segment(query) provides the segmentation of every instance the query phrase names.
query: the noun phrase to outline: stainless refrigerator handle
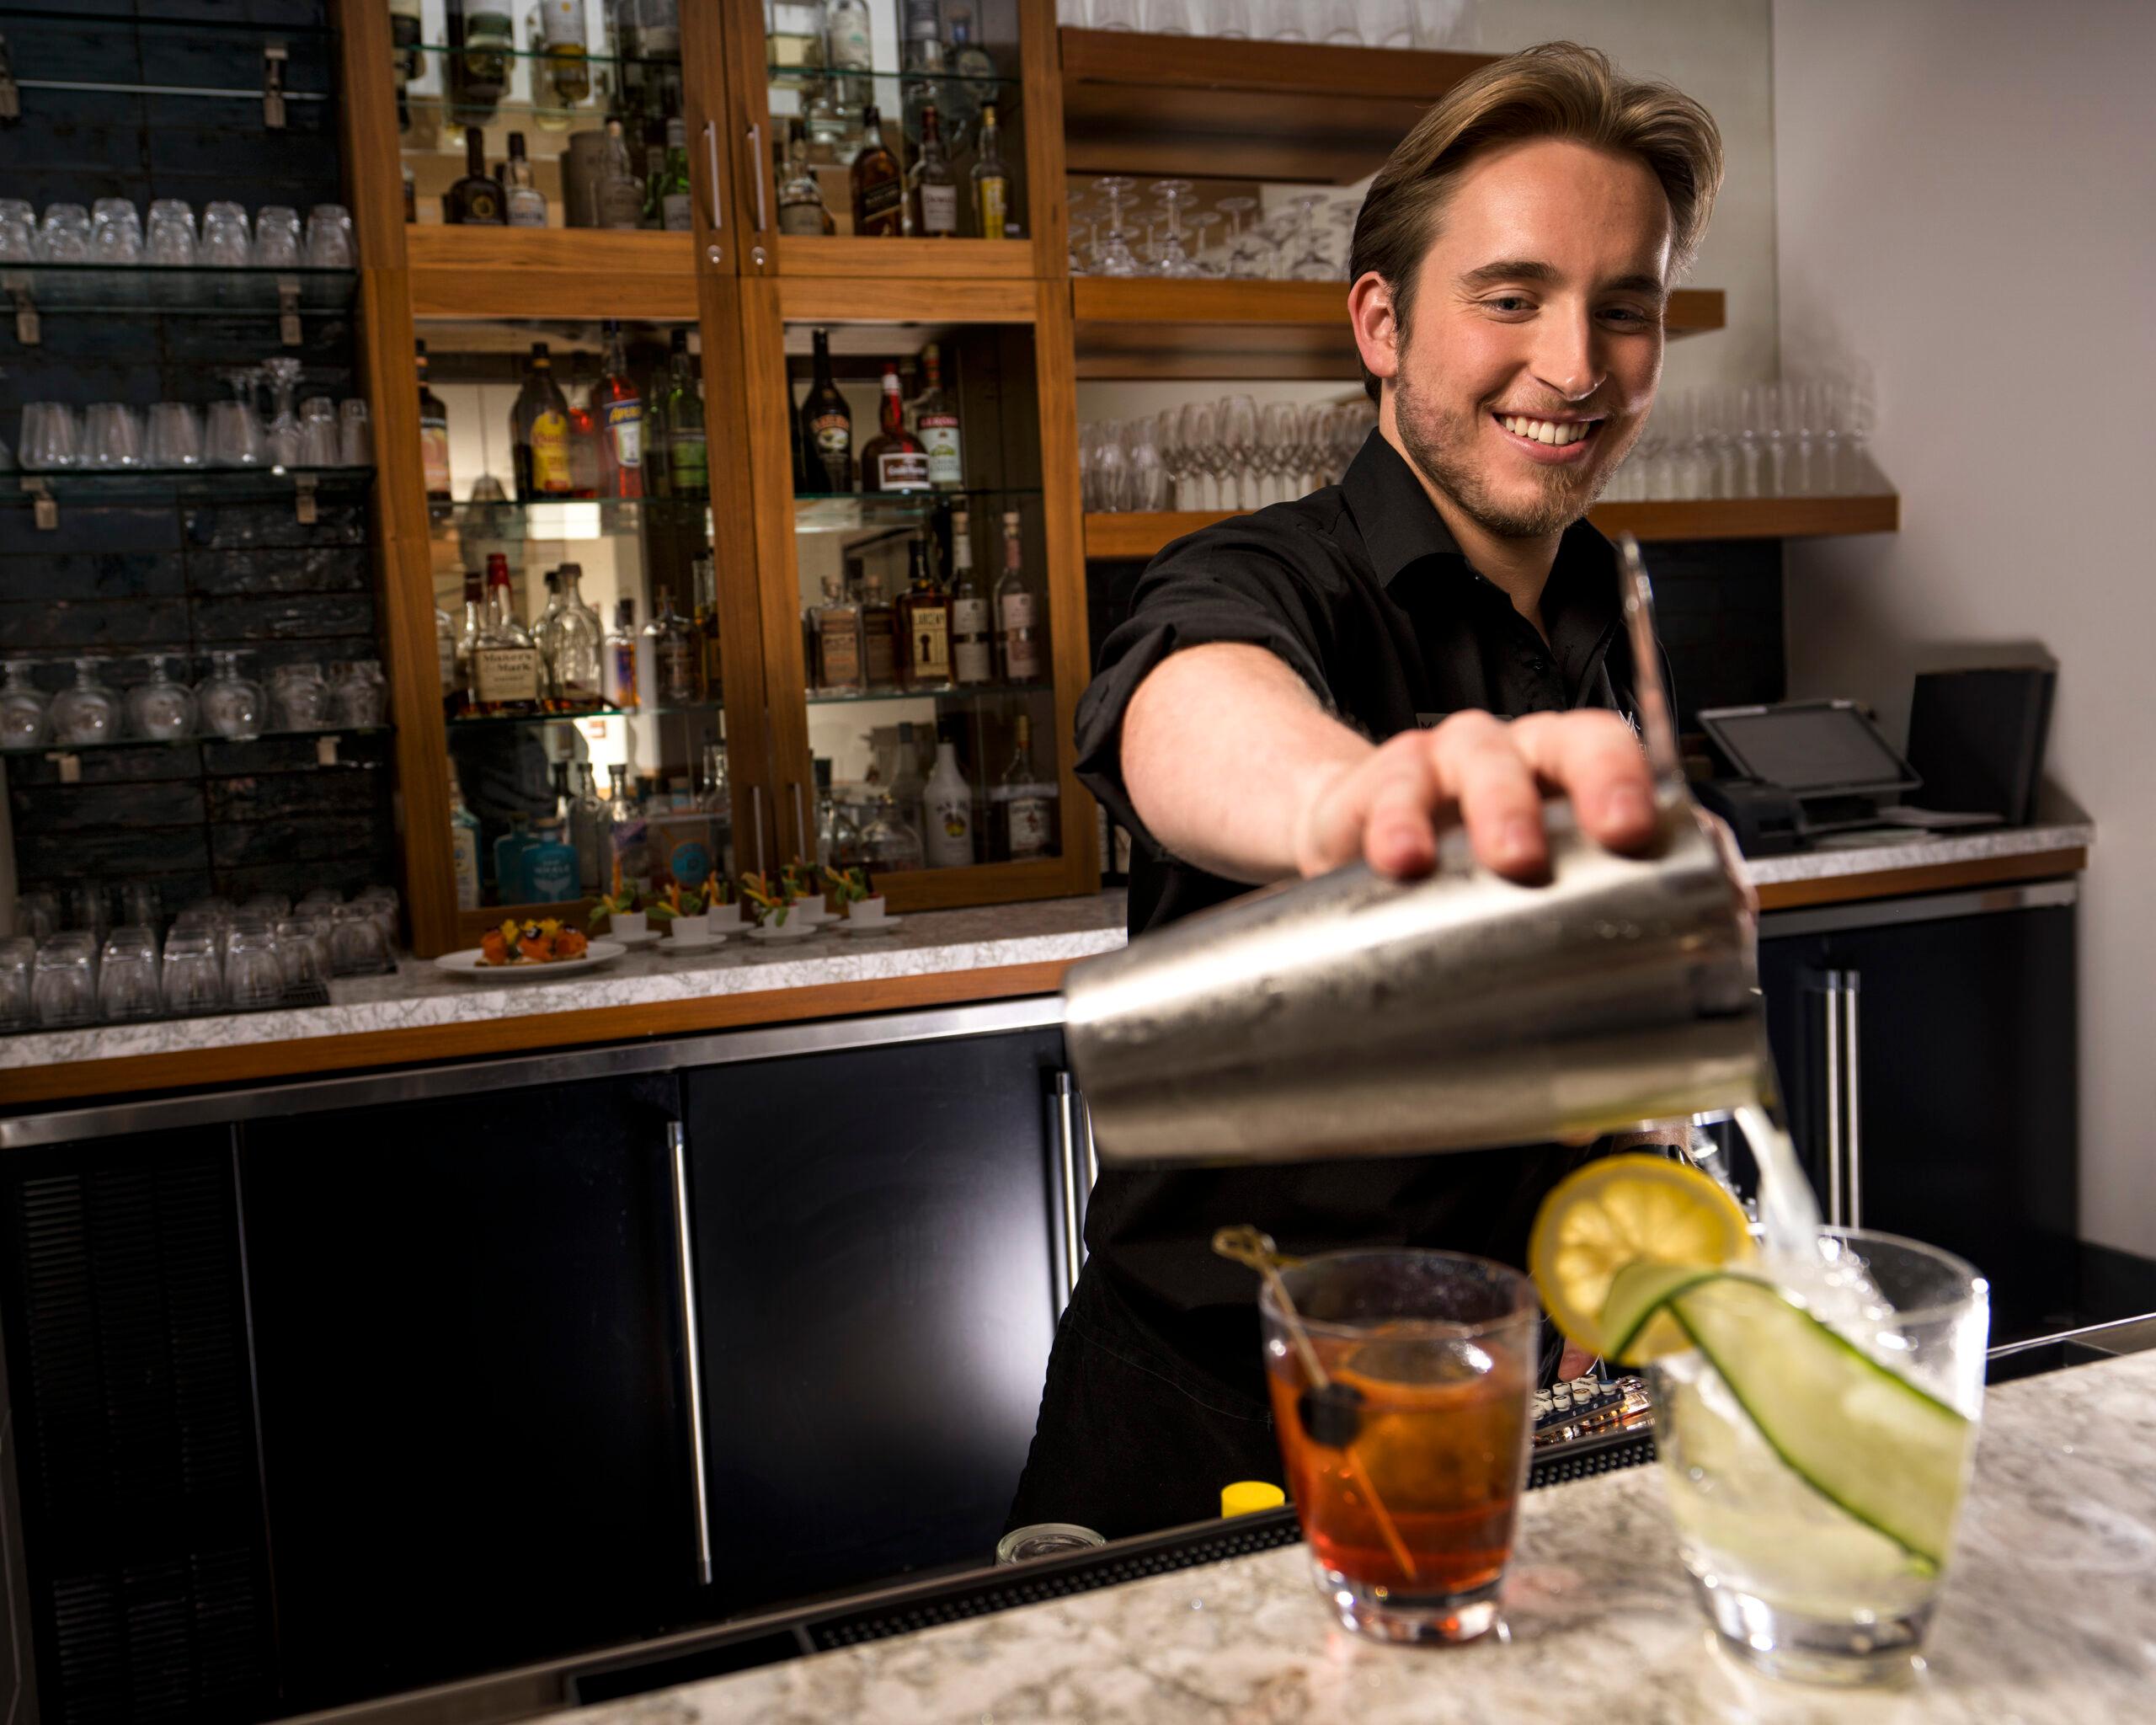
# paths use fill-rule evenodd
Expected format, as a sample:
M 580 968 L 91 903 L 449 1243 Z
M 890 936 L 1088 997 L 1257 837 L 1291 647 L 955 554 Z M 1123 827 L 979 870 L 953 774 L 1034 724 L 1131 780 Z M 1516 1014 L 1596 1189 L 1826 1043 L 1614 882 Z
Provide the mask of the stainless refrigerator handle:
M 1826 971 L 1824 995 L 1825 1025 L 1825 1108 L 1828 1190 L 1826 1221 L 1832 1226 L 1844 1224 L 1842 1099 L 1843 1096 L 1842 1023 L 1842 982 L 1839 970 Z
M 1075 1134 L 1075 1091 L 1070 1073 L 1060 1070 L 1054 1075 L 1054 1097 L 1052 1114 L 1059 1203 L 1058 1222 L 1063 1252 L 1063 1267 L 1059 1290 L 1058 1312 L 1066 1306 L 1076 1283 L 1081 1242 L 1080 1226 Z
M 710 178 L 710 225 L 714 234 L 723 231 L 723 194 L 717 136 L 717 122 L 708 120 L 702 129 L 707 148 L 708 172 Z
M 760 235 L 766 231 L 766 208 L 764 180 L 766 168 L 760 145 L 760 125 L 749 126 L 750 156 L 752 179 L 755 192 L 756 209 L 755 232 Z
M 668 1122 L 675 1217 L 678 1282 L 683 1304 L 683 1327 L 689 1413 L 692 1493 L 699 1585 L 709 1585 L 712 1579 L 712 1557 L 706 1461 L 704 1400 L 702 1377 L 697 1290 L 693 1258 L 693 1230 L 688 1196 L 687 1168 L 684 1128 L 680 1121 Z
M 1847 1226 L 1856 1228 L 1863 1226 L 1861 1203 L 1861 1145 L 1859 1036 L 1859 997 L 1861 977 L 1857 970 L 1844 972 L 1843 1008 L 1844 1090 L 1846 1103 L 1845 1149 L 1847 1168 Z

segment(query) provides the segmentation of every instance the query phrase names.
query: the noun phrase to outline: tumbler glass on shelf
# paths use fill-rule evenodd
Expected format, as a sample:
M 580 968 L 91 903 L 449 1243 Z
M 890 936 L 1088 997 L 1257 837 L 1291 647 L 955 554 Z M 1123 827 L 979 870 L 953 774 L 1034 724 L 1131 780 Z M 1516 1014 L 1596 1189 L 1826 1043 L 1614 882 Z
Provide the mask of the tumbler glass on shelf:
M 53 697 L 46 713 L 52 743 L 71 747 L 97 745 L 116 739 L 120 732 L 119 697 L 99 681 L 99 660 L 88 656 L 75 660 L 76 684 Z
M 4 660 L 5 683 L 0 683 L 0 750 L 32 749 L 44 743 L 47 736 L 48 698 L 36 688 L 33 681 L 34 661 L 24 658 Z
M 288 206 L 264 206 L 258 212 L 251 262 L 257 268 L 293 268 L 301 264 L 302 248 L 301 225 L 296 211 Z
M 131 265 L 141 263 L 145 244 L 140 215 L 131 200 L 115 198 L 98 199 L 93 206 L 89 250 L 91 262 L 110 265 Z
M 220 936 L 214 927 L 205 922 L 187 922 L 183 917 L 166 937 L 162 964 L 162 991 L 166 1011 L 177 1016 L 218 1011 L 226 1002 Z
M 283 996 L 284 979 L 273 926 L 261 918 L 243 918 L 236 921 L 231 933 L 226 956 L 226 986 L 230 1004 L 236 1008 L 259 1008 L 280 1005 Z
M 382 925 L 370 906 L 353 902 L 335 907 L 329 941 L 333 973 L 338 976 L 376 975 L 395 968 Z
M 145 466 L 152 469 L 191 469 L 202 466 L 205 457 L 204 434 L 200 417 L 195 407 L 183 403 L 159 402 L 148 409 L 143 448 Z
M 207 462 L 213 467 L 227 468 L 258 467 L 264 462 L 266 451 L 263 430 L 255 409 L 254 394 L 262 374 L 253 367 L 232 369 L 226 375 L 226 382 L 233 393 L 233 399 L 211 403 L 207 418 Z
M 301 403 L 298 431 L 298 466 L 319 468 L 333 467 L 341 464 L 341 449 L 334 403 L 327 396 L 309 397 Z
M 37 945 L 35 939 L 25 935 L 0 939 L 0 1033 L 29 1029 L 35 1024 L 33 985 Z
M 381 932 L 387 950 L 393 953 L 398 931 L 398 895 L 394 888 L 385 884 L 370 884 L 354 895 L 351 903 L 366 910 L 372 916 Z
M 184 199 L 155 199 L 150 206 L 145 259 L 150 264 L 168 267 L 191 267 L 198 263 L 200 243 L 192 208 Z
M 356 262 L 353 222 L 347 209 L 334 203 L 313 206 L 308 212 L 305 232 L 304 256 L 308 267 L 318 269 L 351 269 Z
M 330 684 L 332 723 L 356 729 L 371 729 L 383 724 L 387 699 L 386 684 L 380 663 L 374 660 L 337 663 L 333 666 Z
M 95 1023 L 98 1016 L 94 964 L 96 948 L 92 936 L 59 932 L 48 937 L 39 948 L 31 981 L 33 1009 L 39 1028 L 47 1029 L 78 1027 Z
M 126 926 L 114 930 L 104 943 L 99 967 L 97 991 L 101 1015 L 109 1023 L 157 1017 L 163 1009 L 157 943 L 152 929 L 140 926 Z
M 253 262 L 253 242 L 249 218 L 244 206 L 231 201 L 213 201 L 207 206 L 204 214 L 200 254 L 201 263 L 217 268 L 246 268 Z
M 1372 1250 L 1326 1254 L 1281 1270 L 1259 1293 L 1267 1376 L 1290 1493 L 1308 1541 L 1315 1583 L 1347 1628 L 1376 1639 L 1449 1643 L 1473 1639 L 1493 1628 L 1529 1461 L 1540 1308 L 1532 1283 L 1517 1271 L 1479 1258 L 1438 1251 Z
M 264 706 L 262 688 L 240 675 L 237 663 L 244 649 L 224 649 L 211 652 L 211 674 L 195 690 L 203 730 L 228 740 L 244 740 L 259 735 L 263 724 Z
M 352 467 L 364 467 L 372 465 L 373 458 L 369 407 L 365 398 L 350 398 L 341 401 L 339 412 L 339 425 L 338 465 Z
M 136 410 L 123 403 L 93 403 L 84 410 L 83 446 L 80 466 L 94 470 L 114 471 L 138 468 L 145 465 L 143 426 Z
M 38 254 L 40 260 L 49 264 L 72 264 L 88 261 L 92 227 L 88 211 L 78 204 L 55 203 L 45 206 L 38 236 Z
M 304 731 L 322 729 L 329 710 L 330 692 L 318 662 L 286 663 L 272 669 L 269 681 L 270 710 L 273 729 L 287 731 Z
M 195 735 L 197 717 L 196 700 L 192 692 L 184 685 L 172 679 L 168 671 L 168 655 L 154 654 L 143 656 L 150 670 L 150 678 L 128 690 L 125 704 L 130 733 L 147 740 L 165 741 L 182 740 Z
M 70 404 L 54 402 L 33 402 L 24 404 L 20 419 L 19 461 L 24 471 L 68 471 L 81 465 L 82 436 L 76 411 Z
M 288 993 L 318 989 L 325 985 L 329 979 L 328 922 L 312 919 L 286 918 L 275 923 L 275 945 L 285 989 Z
M 37 260 L 39 254 L 36 217 L 32 206 L 24 200 L 0 198 L 0 263 L 30 263 Z

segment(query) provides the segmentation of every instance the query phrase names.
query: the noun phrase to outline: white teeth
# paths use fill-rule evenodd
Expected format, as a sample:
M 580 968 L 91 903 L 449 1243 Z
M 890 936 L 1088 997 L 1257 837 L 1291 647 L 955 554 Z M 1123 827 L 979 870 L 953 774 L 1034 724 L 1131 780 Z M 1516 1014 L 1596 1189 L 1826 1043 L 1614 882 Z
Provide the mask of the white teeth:
M 1558 427 L 1550 422 L 1538 422 L 1534 428 L 1533 435 L 1540 441 L 1546 445 L 1555 445 L 1560 441 Z
M 1501 416 L 1501 424 L 1511 433 L 1555 446 L 1566 446 L 1582 440 L 1592 428 L 1592 422 L 1553 422 L 1528 419 L 1518 416 Z

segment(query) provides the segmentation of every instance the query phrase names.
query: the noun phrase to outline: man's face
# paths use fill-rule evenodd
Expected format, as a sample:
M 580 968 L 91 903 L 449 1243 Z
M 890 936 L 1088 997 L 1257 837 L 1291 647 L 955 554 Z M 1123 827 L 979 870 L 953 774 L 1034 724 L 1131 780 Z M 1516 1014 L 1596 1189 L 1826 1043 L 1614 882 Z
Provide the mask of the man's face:
M 1665 194 L 1645 163 L 1566 141 L 1539 140 L 1494 151 L 1473 163 L 1454 190 L 1422 264 L 1404 341 L 1397 346 L 1392 406 L 1400 442 L 1425 475 L 1486 530 L 1505 537 L 1534 537 L 1561 530 L 1585 513 L 1641 430 L 1660 375 L 1671 222 Z

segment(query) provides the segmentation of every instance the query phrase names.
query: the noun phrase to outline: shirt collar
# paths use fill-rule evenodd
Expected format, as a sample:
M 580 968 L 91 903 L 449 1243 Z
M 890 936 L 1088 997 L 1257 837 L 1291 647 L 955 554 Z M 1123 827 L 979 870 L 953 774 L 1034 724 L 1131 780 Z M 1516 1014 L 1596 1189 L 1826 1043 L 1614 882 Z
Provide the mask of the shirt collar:
M 1412 467 L 1377 429 L 1373 429 L 1342 479 L 1342 490 L 1380 584 L 1388 585 L 1408 566 L 1432 555 L 1464 556 Z

